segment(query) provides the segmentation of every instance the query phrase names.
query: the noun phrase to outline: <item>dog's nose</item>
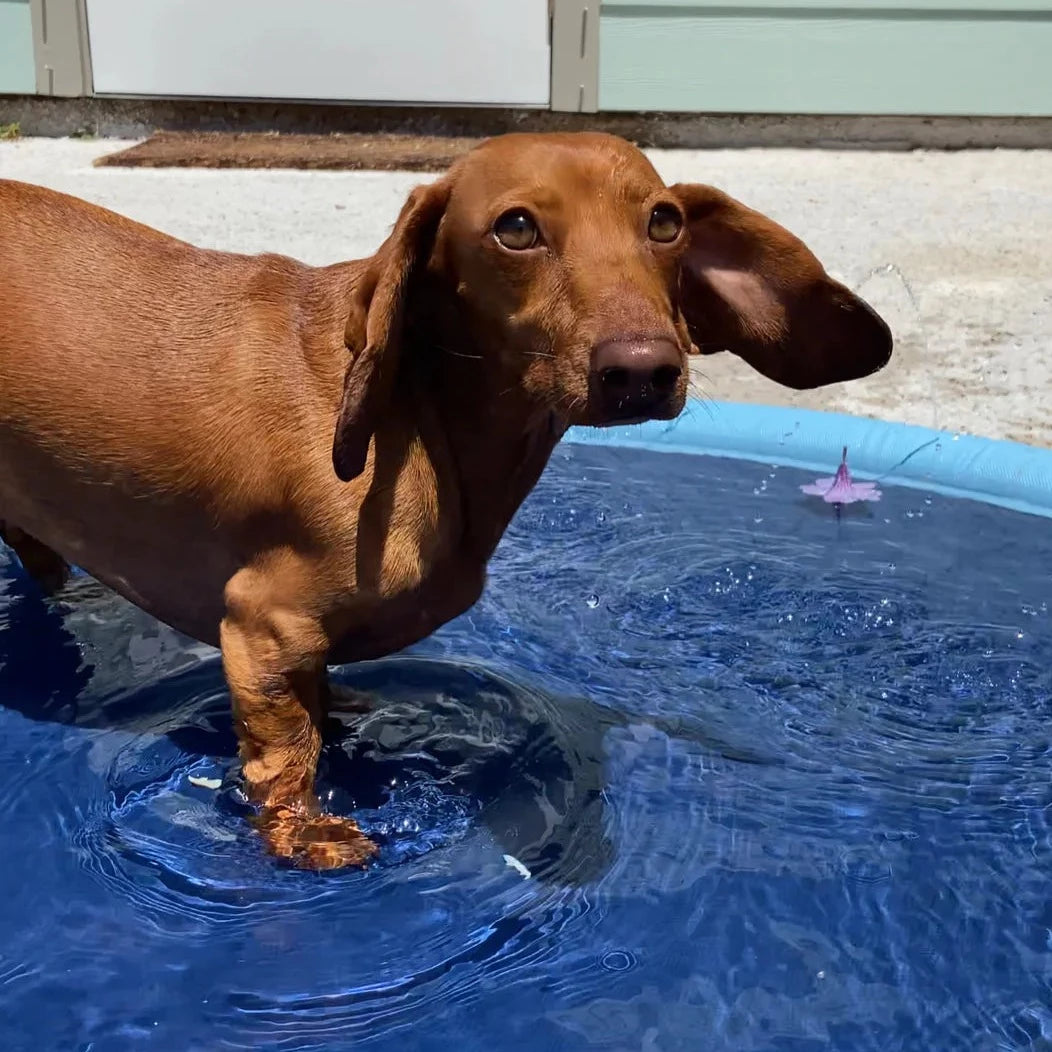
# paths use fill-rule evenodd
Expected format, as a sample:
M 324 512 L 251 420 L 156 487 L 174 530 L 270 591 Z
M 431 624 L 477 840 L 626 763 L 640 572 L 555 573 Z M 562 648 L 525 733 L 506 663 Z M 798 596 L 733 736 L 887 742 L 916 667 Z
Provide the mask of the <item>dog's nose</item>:
M 680 350 L 672 340 L 661 338 L 640 340 L 608 340 L 595 347 L 592 356 L 592 388 L 600 409 L 611 419 L 628 419 L 651 415 L 660 410 L 676 393 L 682 370 L 682 358 Z

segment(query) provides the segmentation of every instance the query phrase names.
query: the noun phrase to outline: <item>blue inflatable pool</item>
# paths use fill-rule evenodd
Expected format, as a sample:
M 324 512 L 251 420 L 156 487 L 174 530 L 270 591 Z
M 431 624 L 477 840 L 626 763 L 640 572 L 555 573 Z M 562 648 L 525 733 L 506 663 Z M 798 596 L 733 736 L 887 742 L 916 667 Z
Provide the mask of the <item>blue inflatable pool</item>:
M 47 605 L 0 554 L 0 1049 L 95 1052 L 256 1050 L 652 1050 L 656 1052 L 947 1052 L 1052 1048 L 1052 585 L 1052 452 L 884 424 L 784 410 L 696 405 L 675 425 L 569 436 L 498 550 L 484 599 L 470 612 L 409 652 L 340 674 L 378 699 L 373 713 L 336 720 L 323 761 L 321 789 L 335 810 L 351 810 L 383 847 L 374 869 L 318 875 L 283 869 L 266 856 L 242 817 L 228 705 L 217 655 L 167 631 L 83 577 L 69 602 Z M 858 477 L 881 478 L 882 501 L 845 507 L 841 516 L 799 487 L 836 467 L 843 444 Z

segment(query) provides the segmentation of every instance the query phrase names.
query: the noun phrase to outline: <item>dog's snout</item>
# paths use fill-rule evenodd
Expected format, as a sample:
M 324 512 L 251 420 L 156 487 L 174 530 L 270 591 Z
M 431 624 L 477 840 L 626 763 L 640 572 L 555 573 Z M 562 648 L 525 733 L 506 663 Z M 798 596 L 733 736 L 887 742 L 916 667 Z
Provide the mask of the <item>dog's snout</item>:
M 683 368 L 681 351 L 672 340 L 664 338 L 652 339 L 607 340 L 596 347 L 592 356 L 592 390 L 603 413 L 611 419 L 629 419 L 657 414 L 676 394 Z

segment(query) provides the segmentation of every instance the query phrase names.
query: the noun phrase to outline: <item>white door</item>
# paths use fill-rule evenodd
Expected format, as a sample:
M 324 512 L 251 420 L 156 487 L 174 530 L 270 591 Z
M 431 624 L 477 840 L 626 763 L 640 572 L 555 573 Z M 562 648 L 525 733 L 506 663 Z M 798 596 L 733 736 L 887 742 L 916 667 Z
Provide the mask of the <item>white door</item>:
M 549 98 L 548 0 L 86 0 L 94 89 L 97 94 L 460 104 L 484 104 L 547 107 Z

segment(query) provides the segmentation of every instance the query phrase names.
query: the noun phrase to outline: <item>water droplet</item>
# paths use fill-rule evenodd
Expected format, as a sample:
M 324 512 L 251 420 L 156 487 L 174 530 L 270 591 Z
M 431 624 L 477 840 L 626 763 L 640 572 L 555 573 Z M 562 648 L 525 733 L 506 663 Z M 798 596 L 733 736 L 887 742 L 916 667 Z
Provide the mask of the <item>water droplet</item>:
M 637 962 L 633 954 L 627 951 L 621 950 L 610 951 L 603 955 L 599 962 L 601 967 L 608 971 L 619 972 L 626 971 L 634 967 Z
M 587 597 L 586 602 L 587 607 L 591 609 L 597 608 L 600 602 L 600 598 L 597 594 L 593 593 Z

